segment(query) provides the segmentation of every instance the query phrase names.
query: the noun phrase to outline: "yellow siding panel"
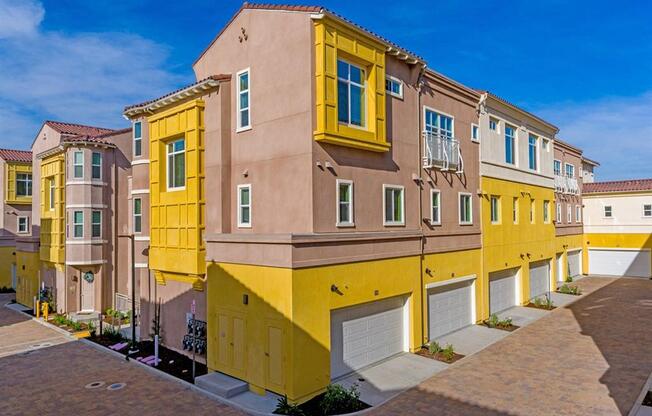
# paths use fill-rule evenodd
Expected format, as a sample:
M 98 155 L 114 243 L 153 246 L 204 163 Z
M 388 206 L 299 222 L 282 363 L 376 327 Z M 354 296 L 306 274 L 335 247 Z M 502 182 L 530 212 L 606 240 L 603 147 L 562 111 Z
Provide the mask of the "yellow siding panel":
M 7 162 L 5 175 L 6 181 L 5 185 L 6 193 L 6 197 L 5 202 L 9 204 L 32 204 L 32 196 L 16 196 L 16 178 L 18 173 L 25 173 L 32 174 L 32 164 L 26 164 Z
M 40 238 L 40 260 L 55 264 L 63 264 L 65 261 L 65 159 L 63 153 L 58 153 L 42 160 L 40 164 L 41 174 L 41 181 L 40 194 L 41 198 L 40 209 L 41 213 Z M 55 190 L 54 210 L 49 210 L 49 186 L 50 180 L 54 180 Z

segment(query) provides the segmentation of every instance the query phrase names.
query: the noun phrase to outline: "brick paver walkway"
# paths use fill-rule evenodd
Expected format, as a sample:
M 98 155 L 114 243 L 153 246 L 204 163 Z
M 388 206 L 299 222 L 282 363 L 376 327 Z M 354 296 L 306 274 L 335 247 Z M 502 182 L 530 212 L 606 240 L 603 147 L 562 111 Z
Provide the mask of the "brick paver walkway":
M 71 341 L 57 332 L 25 318 L 21 315 L 2 306 L 0 298 L 0 353 L 3 347 L 13 344 L 14 351 L 0 358 L 0 415 L 70 415 L 74 416 L 89 415 L 161 415 L 241 415 L 242 413 L 220 403 L 216 402 L 173 381 L 165 379 L 125 361 L 77 341 Z M 60 336 L 58 345 L 34 350 L 26 354 L 17 349 L 15 345 L 26 339 L 31 344 L 53 339 L 53 332 L 55 337 Z M 126 387 L 110 392 L 105 388 L 112 383 L 126 383 Z M 97 381 L 106 383 L 101 389 L 85 389 L 85 385 Z
M 575 303 L 566 307 L 558 308 L 545 317 L 507 337 L 477 354 L 467 358 L 371 412 L 376 415 L 618 415 L 629 412 L 652 370 L 652 281 L 645 279 L 616 279 L 589 277 L 577 282 L 587 294 Z

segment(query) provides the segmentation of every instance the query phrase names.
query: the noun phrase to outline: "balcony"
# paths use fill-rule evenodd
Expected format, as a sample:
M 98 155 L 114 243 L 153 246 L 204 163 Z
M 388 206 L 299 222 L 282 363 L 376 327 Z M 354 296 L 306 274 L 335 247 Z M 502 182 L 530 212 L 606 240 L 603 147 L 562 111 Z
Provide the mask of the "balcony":
M 577 179 L 557 174 L 555 174 L 554 178 L 555 190 L 557 193 L 572 194 L 576 195 L 579 194 L 579 187 Z
M 576 178 L 567 177 L 566 179 L 567 183 L 568 193 L 576 195 L 579 194 L 579 187 L 578 182 Z
M 428 169 L 435 168 L 445 171 L 453 171 L 456 173 L 463 173 L 463 160 L 460 149 L 459 141 L 451 137 L 436 130 L 432 131 L 425 131 L 422 133 L 424 146 L 423 157 L 423 167 Z

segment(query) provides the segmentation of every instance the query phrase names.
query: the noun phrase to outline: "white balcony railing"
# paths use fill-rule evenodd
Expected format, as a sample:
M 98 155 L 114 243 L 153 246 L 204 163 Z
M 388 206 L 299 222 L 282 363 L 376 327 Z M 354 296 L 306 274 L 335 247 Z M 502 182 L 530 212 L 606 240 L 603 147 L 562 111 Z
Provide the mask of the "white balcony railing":
M 579 194 L 579 187 L 578 182 L 576 178 L 572 178 L 568 177 L 566 178 L 567 182 L 568 193 L 573 194 Z
M 570 194 L 579 194 L 579 187 L 577 179 L 555 174 L 554 179 L 555 191 L 559 193 Z
M 423 157 L 423 168 L 436 168 L 445 171 L 452 171 L 459 173 L 463 173 L 463 160 L 460 149 L 459 141 L 436 130 L 434 131 L 425 131 L 422 133 L 424 146 Z
M 566 193 L 568 192 L 567 187 L 567 182 L 565 177 L 560 175 L 555 174 L 554 178 L 555 190 L 556 192 L 561 193 Z

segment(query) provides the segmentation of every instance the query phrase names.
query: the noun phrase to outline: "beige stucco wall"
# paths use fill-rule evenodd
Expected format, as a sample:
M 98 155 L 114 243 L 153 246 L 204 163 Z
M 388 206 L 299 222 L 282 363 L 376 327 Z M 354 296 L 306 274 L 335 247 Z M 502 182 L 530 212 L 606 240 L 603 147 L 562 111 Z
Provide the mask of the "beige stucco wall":
M 584 197 L 584 230 L 586 234 L 601 233 L 652 233 L 652 217 L 643 217 L 643 204 L 652 204 L 652 192 L 645 193 L 635 193 L 615 195 L 589 195 Z M 612 206 L 612 218 L 604 218 L 604 206 Z
M 561 221 L 555 221 L 556 235 L 561 236 L 566 235 L 579 234 L 583 234 L 583 217 L 577 218 L 577 207 L 582 211 L 582 199 L 583 179 L 580 173 L 580 166 L 582 165 L 581 152 L 570 147 L 566 146 L 562 143 L 555 141 L 554 146 L 554 159 L 561 161 L 561 174 L 565 176 L 565 163 L 575 165 L 575 179 L 577 179 L 580 191 L 579 194 L 555 193 L 555 208 L 554 215 L 556 220 L 557 204 L 561 205 Z M 568 211 L 571 210 L 571 220 L 568 222 Z

